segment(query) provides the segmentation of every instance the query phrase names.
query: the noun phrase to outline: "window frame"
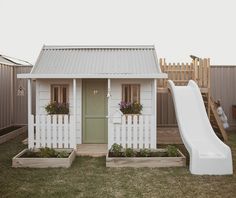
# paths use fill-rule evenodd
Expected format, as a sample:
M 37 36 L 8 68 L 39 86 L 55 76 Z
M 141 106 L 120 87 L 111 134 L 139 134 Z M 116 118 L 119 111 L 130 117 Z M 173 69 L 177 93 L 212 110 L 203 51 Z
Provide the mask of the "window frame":
M 66 104 L 69 103 L 69 85 L 67 84 L 51 84 L 51 102 L 55 102 L 62 103 Z M 54 91 L 55 88 L 58 88 L 58 101 L 54 101 L 55 92 Z M 66 102 L 63 102 L 63 89 L 66 88 Z
M 141 98 L 139 97 L 141 96 L 140 89 L 141 91 L 140 87 L 141 88 L 140 84 L 122 84 L 122 101 L 130 102 L 132 103 L 135 102 L 134 99 L 134 88 L 137 88 L 137 100 L 136 102 L 140 103 Z M 128 89 L 128 95 L 126 98 L 126 89 Z M 126 100 L 127 97 L 127 101 Z

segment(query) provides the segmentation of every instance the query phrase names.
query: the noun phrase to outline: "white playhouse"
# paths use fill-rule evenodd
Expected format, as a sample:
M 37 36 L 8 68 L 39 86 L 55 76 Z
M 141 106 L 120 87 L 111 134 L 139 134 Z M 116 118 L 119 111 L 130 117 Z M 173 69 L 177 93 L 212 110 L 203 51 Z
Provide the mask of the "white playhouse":
M 28 78 L 28 87 L 31 91 L 32 81 L 36 82 L 36 114 L 32 116 L 31 103 L 31 92 L 29 91 L 28 99 L 29 103 L 28 107 L 29 113 L 29 147 L 76 148 L 78 144 L 108 144 L 108 149 L 114 143 L 122 144 L 124 147 L 145 148 L 156 148 L 156 88 L 158 78 L 166 78 L 168 75 L 161 72 L 154 46 L 43 46 L 37 61 L 30 74 L 19 75 L 22 78 Z M 68 105 L 68 112 L 63 114 L 59 113 L 48 113 L 45 107 L 52 102 Z M 121 103 L 129 109 L 132 104 L 137 103 L 142 106 L 142 110 L 138 111 L 127 110 L 125 115 L 120 110 Z

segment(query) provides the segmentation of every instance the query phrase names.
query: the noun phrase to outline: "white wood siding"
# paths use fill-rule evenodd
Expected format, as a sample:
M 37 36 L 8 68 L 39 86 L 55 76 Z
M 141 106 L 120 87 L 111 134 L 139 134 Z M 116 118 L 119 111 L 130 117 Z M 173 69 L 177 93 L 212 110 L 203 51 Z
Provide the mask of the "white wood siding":
M 69 86 L 69 108 L 70 114 L 73 114 L 73 91 L 72 80 L 57 79 L 53 80 L 44 79 L 42 80 L 36 80 L 36 115 L 46 115 L 47 113 L 45 110 L 45 106 L 50 102 L 51 98 L 51 85 L 54 84 L 68 84 Z M 82 109 L 81 111 L 82 105 L 82 82 L 79 78 L 76 81 L 76 94 L 77 92 L 76 99 L 77 100 L 76 105 L 76 143 L 79 144 L 81 143 L 81 129 L 82 131 L 81 122 L 81 115 Z
M 152 113 L 153 115 L 153 80 L 145 79 L 130 79 L 126 80 L 122 79 L 111 79 L 111 93 L 110 102 L 109 100 L 110 107 L 108 108 L 110 111 L 110 115 L 112 115 L 118 108 L 119 110 L 119 103 L 121 102 L 122 98 L 122 84 L 140 84 L 140 102 L 143 106 L 143 109 L 142 114 L 146 115 L 147 114 L 151 115 Z

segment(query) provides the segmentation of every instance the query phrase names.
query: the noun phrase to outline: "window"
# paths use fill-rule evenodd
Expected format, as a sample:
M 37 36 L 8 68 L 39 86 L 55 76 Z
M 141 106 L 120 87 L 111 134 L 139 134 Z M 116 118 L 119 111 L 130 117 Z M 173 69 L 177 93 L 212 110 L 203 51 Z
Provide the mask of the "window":
M 136 102 L 140 103 L 140 85 L 138 84 L 126 84 L 122 85 L 122 101 L 129 102 Z
M 51 100 L 52 102 L 63 103 L 65 104 L 68 103 L 69 93 L 68 89 L 68 85 L 52 85 L 51 88 Z

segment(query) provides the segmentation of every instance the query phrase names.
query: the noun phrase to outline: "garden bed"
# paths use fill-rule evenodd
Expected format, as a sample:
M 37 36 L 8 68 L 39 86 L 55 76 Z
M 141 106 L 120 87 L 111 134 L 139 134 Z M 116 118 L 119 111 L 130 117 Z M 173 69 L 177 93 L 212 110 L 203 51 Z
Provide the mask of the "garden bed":
M 111 149 L 106 157 L 106 167 L 138 167 L 136 168 L 143 167 L 152 167 L 150 168 L 159 167 L 181 167 L 186 166 L 186 158 L 181 152 L 179 149 L 176 149 L 174 156 L 170 156 L 168 152 L 168 149 L 151 149 L 153 150 L 145 149 L 139 150 L 137 149 L 135 150 L 129 149 L 127 153 L 127 149 L 117 154 L 113 153 Z
M 41 157 L 39 150 L 34 150 L 33 152 L 28 149 L 25 149 L 22 151 L 14 157 L 13 156 L 12 163 L 12 167 L 18 168 L 19 167 L 38 168 L 59 168 L 57 167 L 69 168 L 74 160 L 76 156 L 76 154 L 74 150 L 72 149 L 56 149 L 55 151 L 57 152 L 57 156 L 48 157 L 46 156 Z M 31 154 L 34 153 L 33 155 Z
M 11 126 L 0 130 L 0 144 L 1 144 L 10 140 L 11 139 L 12 139 L 24 133 L 26 133 L 27 129 L 27 126 Z

